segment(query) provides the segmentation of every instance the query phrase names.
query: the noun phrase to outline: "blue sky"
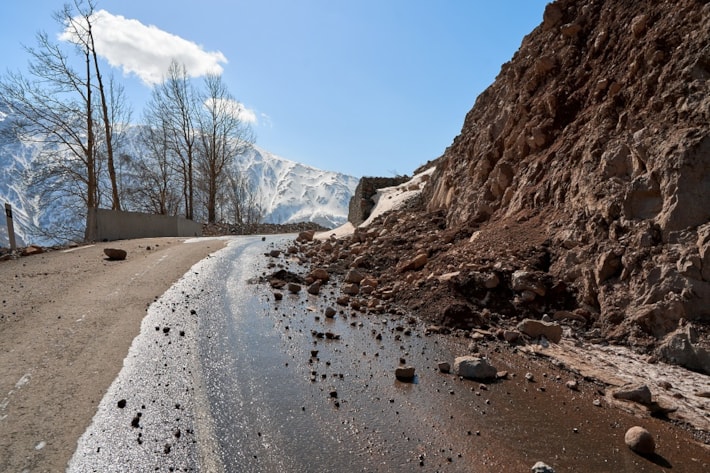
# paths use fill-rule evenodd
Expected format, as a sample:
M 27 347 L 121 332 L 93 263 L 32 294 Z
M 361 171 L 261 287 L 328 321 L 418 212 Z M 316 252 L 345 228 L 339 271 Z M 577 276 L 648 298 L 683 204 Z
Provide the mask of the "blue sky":
M 149 54 L 181 54 L 196 71 L 219 70 L 233 95 L 252 113 L 258 146 L 280 156 L 324 169 L 360 176 L 389 176 L 395 173 L 410 174 L 418 166 L 441 155 L 460 130 L 465 116 L 477 97 L 494 80 L 504 62 L 509 61 L 525 36 L 540 23 L 547 0 L 502 0 L 494 2 L 471 0 L 236 0 L 168 1 L 146 0 L 96 0 L 97 10 L 106 10 L 113 43 L 106 42 L 106 56 L 117 65 L 111 69 L 124 85 L 133 107 L 133 120 L 137 121 L 150 94 L 151 81 L 158 80 L 161 62 Z M 8 1 L 0 19 L 0 70 L 22 70 L 28 59 L 21 45 L 34 45 L 34 34 L 41 30 L 56 38 L 62 31 L 51 15 L 64 3 L 59 0 Z M 131 46 L 125 42 L 131 31 L 141 33 Z M 126 72 L 120 61 L 131 62 L 130 72 Z

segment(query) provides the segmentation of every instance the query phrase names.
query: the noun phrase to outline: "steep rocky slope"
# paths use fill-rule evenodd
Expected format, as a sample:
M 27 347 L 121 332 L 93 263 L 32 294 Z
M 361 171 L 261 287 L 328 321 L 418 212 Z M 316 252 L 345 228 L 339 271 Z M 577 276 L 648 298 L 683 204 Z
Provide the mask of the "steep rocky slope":
M 440 324 L 463 328 L 497 328 L 499 336 L 508 338 L 505 331 L 525 317 L 563 322 L 567 335 L 593 341 L 627 344 L 645 353 L 710 374 L 709 328 L 710 318 L 710 3 L 697 0 L 662 1 L 560 0 L 547 6 L 542 23 L 524 39 L 519 50 L 468 113 L 461 132 L 442 157 L 424 167 L 437 166 L 421 197 L 406 208 L 383 216 L 368 228 L 358 229 L 350 240 L 317 245 L 306 255 L 329 267 L 358 267 L 377 282 L 368 289 L 368 300 L 355 302 L 380 311 L 393 304 Z
M 681 319 L 710 322 L 710 93 L 710 6 L 704 1 L 603 1 L 585 2 L 559 1 L 547 6 L 542 24 L 524 40 L 518 53 L 504 66 L 494 84 L 480 96 L 465 121 L 462 131 L 440 161 L 426 208 L 444 211 L 447 227 L 466 227 L 483 241 L 502 226 L 523 227 L 533 218 L 517 250 L 536 249 L 549 255 L 549 268 L 537 268 L 541 274 L 567 286 L 575 296 L 575 305 L 608 336 L 636 344 L 651 343 L 675 329 Z M 509 243 L 504 231 L 489 243 L 494 246 Z

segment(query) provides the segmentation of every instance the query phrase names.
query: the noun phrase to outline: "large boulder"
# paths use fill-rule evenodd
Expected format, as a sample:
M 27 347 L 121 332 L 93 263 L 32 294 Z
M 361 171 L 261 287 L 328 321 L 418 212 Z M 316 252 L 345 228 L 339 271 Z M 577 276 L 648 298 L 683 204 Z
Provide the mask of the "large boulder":
M 472 356 L 463 356 L 455 358 L 453 370 L 456 375 L 469 379 L 479 380 L 494 379 L 497 377 L 497 369 L 494 367 L 484 358 Z
M 624 438 L 626 445 L 634 452 L 644 455 L 650 455 L 654 453 L 655 449 L 655 441 L 651 433 L 645 428 L 638 426 L 634 426 L 627 431 Z
M 667 335 L 657 349 L 656 352 L 661 359 L 669 363 L 679 365 L 691 370 L 710 375 L 710 349 L 700 345 L 697 330 L 690 324 L 682 325 L 675 331 Z
M 555 343 L 559 343 L 562 336 L 562 328 L 559 324 L 552 322 L 547 322 L 531 319 L 525 319 L 517 325 L 517 330 L 533 338 L 537 338 L 544 336 L 549 341 Z
M 652 393 L 646 384 L 629 384 L 616 389 L 611 395 L 616 399 L 626 400 L 648 406 L 652 405 Z

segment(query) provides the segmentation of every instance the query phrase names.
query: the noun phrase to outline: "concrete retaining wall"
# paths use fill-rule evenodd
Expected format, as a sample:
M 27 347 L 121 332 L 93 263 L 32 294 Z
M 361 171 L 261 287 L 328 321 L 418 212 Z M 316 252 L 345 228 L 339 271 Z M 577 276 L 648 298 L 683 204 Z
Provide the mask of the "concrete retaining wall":
M 109 210 L 105 209 L 89 209 L 95 216 L 95 226 L 92 235 L 94 241 L 108 241 L 126 239 L 161 237 L 193 237 L 202 236 L 202 224 L 181 217 Z M 88 222 L 93 221 L 90 215 Z
M 374 206 L 374 202 L 372 198 L 376 193 L 378 189 L 394 186 L 407 182 L 410 178 L 405 176 L 391 178 L 379 177 L 362 177 L 359 182 L 354 193 L 349 202 L 349 210 L 348 219 L 353 225 L 357 226 L 364 222 L 369 216 Z

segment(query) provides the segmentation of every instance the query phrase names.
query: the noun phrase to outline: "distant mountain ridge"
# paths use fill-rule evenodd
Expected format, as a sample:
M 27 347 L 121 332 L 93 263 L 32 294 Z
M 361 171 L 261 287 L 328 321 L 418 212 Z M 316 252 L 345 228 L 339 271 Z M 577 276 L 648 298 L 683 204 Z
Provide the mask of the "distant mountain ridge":
M 321 170 L 299 163 L 282 158 L 255 146 L 236 160 L 234 166 L 237 171 L 247 175 L 252 185 L 261 190 L 265 223 L 293 223 L 307 221 L 317 223 L 325 227 L 335 227 L 347 222 L 348 207 L 349 201 L 359 181 L 358 178 L 340 173 Z
M 281 223 L 314 222 L 326 227 L 339 226 L 347 220 L 348 204 L 358 182 L 358 178 L 340 173 L 321 170 L 277 156 L 256 146 L 237 158 L 233 164 L 233 171 L 244 175 L 259 193 L 264 223 Z M 29 170 L 32 162 L 42 151 L 44 144 L 36 142 L 25 142 L 0 134 L 0 204 L 9 203 L 13 206 L 14 224 L 18 245 L 33 243 L 48 244 L 53 242 L 37 236 L 37 229 L 45 227 L 51 222 L 65 219 L 72 210 L 63 207 L 62 202 L 52 202 L 48 207 L 40 208 L 39 199 L 30 193 L 22 178 L 23 173 Z M 12 117 L 10 110 L 0 106 L 0 131 L 7 127 Z M 135 138 L 139 133 L 128 133 L 128 148 L 133 153 L 140 154 L 140 145 Z M 0 246 L 10 245 L 4 217 L 0 223 Z

